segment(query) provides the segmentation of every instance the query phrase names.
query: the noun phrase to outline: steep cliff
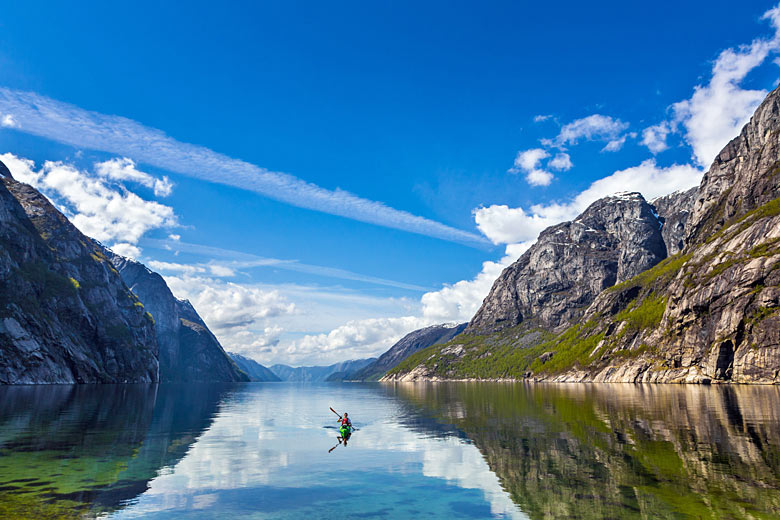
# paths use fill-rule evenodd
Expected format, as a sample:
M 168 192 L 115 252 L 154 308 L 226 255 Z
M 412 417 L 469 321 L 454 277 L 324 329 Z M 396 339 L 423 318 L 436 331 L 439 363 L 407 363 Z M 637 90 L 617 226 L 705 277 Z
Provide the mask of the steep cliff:
M 684 249 L 653 267 L 602 291 L 573 325 L 565 330 L 555 330 L 529 322 L 491 335 L 473 335 L 417 354 L 398 367 L 388 379 L 485 378 L 524 378 L 561 381 L 668 382 L 780 382 L 780 91 L 771 92 L 739 135 L 724 148 L 700 183 L 685 227 Z
M 674 193 L 654 199 L 651 203 L 655 209 L 662 224 L 661 232 L 666 248 L 668 257 L 674 255 L 683 250 L 688 232 L 688 222 L 698 191 L 698 186 L 685 191 Z
M 382 377 L 387 371 L 393 368 L 409 356 L 429 346 L 447 342 L 465 330 L 467 323 L 454 326 L 446 325 L 437 325 L 431 326 L 411 332 L 401 339 L 375 361 L 358 371 L 345 374 L 342 379 L 356 381 L 375 381 Z
M 639 193 L 625 193 L 597 200 L 576 219 L 547 229 L 541 233 L 536 243 L 498 277 L 482 306 L 467 327 L 465 333 L 480 334 L 494 332 L 517 325 L 530 317 L 546 328 L 552 329 L 570 324 L 579 318 L 585 309 L 602 290 L 648 269 L 666 257 L 666 249 L 661 232 L 661 223 L 654 210 Z
M 248 381 L 249 377 L 242 371 L 225 352 L 217 339 L 211 332 L 196 311 L 188 301 L 177 299 L 172 293 L 163 278 L 140 263 L 106 251 L 106 254 L 132 292 L 137 296 L 154 319 L 159 347 L 160 379 L 166 382 L 235 382 Z
M 276 382 L 281 381 L 276 375 L 267 368 L 254 360 L 235 353 L 228 352 L 228 354 L 240 369 L 247 374 L 252 382 Z
M 158 378 L 157 342 L 152 318 L 123 282 L 119 275 L 103 254 L 101 246 L 81 233 L 39 192 L 4 175 L 0 187 L 0 384 L 157 382 Z M 0 172 L 8 172 L 3 164 Z

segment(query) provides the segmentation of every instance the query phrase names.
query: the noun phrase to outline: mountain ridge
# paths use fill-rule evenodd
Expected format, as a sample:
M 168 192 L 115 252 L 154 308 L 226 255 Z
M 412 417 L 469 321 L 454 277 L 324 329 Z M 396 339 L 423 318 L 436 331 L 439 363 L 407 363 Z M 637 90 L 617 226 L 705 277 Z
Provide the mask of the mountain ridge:
M 382 379 L 388 381 L 455 379 L 519 379 L 570 382 L 635 382 L 710 383 L 715 382 L 780 383 L 780 89 L 776 89 L 764 100 L 739 135 L 724 147 L 694 192 L 677 195 L 688 200 L 688 217 L 679 214 L 675 230 L 665 241 L 679 245 L 679 251 L 650 267 L 599 292 L 577 318 L 556 328 L 534 315 L 497 330 L 473 330 L 446 344 L 427 349 L 412 356 Z
M 30 186 L 17 182 L 9 175 L 3 175 L 0 185 L 0 346 L 0 384 L 67 383 L 124 383 L 157 382 L 159 377 L 158 347 L 152 318 L 128 288 L 105 256 L 101 245 L 83 234 L 41 194 Z M 9 172 L 4 164 L 0 172 Z

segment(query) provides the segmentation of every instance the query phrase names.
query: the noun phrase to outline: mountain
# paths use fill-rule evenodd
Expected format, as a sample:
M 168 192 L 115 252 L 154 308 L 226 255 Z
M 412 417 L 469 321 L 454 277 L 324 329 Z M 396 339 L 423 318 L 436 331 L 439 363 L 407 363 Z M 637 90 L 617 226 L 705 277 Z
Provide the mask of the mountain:
M 327 366 L 315 366 L 293 367 L 281 364 L 272 365 L 269 369 L 278 377 L 283 381 L 306 382 L 324 382 L 333 374 L 340 373 L 342 376 L 335 379 L 340 381 L 343 375 L 360 369 L 376 360 L 376 358 L 370 358 L 366 359 L 352 360 L 342 362 Z
M 695 198 L 698 192 L 698 187 L 694 187 L 686 191 L 674 193 L 654 199 L 650 203 L 655 209 L 662 227 L 661 232 L 666 248 L 668 256 L 676 255 L 684 248 L 687 231 L 686 224 L 694 204 Z
M 345 374 L 342 379 L 357 381 L 377 381 L 389 370 L 393 368 L 406 358 L 418 351 L 433 345 L 446 342 L 458 335 L 465 329 L 467 324 L 463 323 L 459 325 L 434 325 L 411 332 L 396 343 L 376 360 L 363 368 L 354 372 Z
M 137 296 L 154 319 L 159 348 L 160 380 L 166 382 L 246 382 L 250 379 L 225 352 L 217 339 L 208 328 L 189 301 L 177 299 L 172 293 L 163 278 L 140 263 L 106 251 L 106 255 L 119 273 L 127 286 Z
M 667 256 L 658 216 L 653 207 L 638 193 L 625 193 L 597 200 L 574 220 L 548 228 L 541 233 L 536 243 L 513 264 L 504 270 L 494 284 L 482 306 L 469 323 L 466 332 L 472 334 L 497 332 L 505 328 L 515 326 L 530 318 L 549 329 L 570 324 L 577 320 L 599 293 L 608 287 L 628 279 L 656 264 Z
M 274 373 L 264 366 L 251 359 L 235 353 L 228 352 L 228 354 L 238 367 L 249 376 L 250 381 L 255 382 L 276 382 L 281 381 Z
M 780 383 L 780 107 L 780 89 L 772 92 L 756 111 L 748 124 L 718 155 L 694 195 L 678 195 L 674 201 L 658 203 L 661 210 L 673 213 L 656 217 L 678 228 L 667 235 L 664 247 L 677 252 L 657 264 L 639 242 L 655 243 L 658 237 L 643 224 L 634 229 L 643 235 L 634 237 L 624 275 L 616 274 L 611 284 L 607 264 L 597 261 L 585 262 L 579 249 L 600 247 L 585 234 L 577 245 L 567 245 L 570 255 L 547 246 L 556 227 L 543 232 L 540 242 L 503 273 L 465 333 L 449 343 L 420 351 L 395 368 L 387 379 L 398 380 L 465 378 L 523 378 L 546 381 Z M 572 274 L 572 265 L 598 269 Z M 533 262 L 545 262 L 546 274 Z M 595 295 L 593 289 L 601 283 L 605 287 Z M 603 251 L 614 260 L 615 251 Z M 548 251 L 547 256 L 540 254 L 540 247 Z
M 153 318 L 126 285 L 103 253 L 102 246 L 80 232 L 41 194 L 32 187 L 15 181 L 5 165 L 0 164 L 0 322 L 0 384 L 60 383 L 123 383 L 156 382 L 159 374 L 158 347 Z

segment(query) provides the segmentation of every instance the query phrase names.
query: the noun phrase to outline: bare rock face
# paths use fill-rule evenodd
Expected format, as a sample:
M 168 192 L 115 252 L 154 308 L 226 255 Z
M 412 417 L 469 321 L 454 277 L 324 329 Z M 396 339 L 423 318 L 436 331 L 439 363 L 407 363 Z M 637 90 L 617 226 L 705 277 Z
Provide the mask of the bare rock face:
M 106 251 L 106 254 L 132 292 L 137 296 L 154 319 L 159 346 L 160 380 L 166 382 L 244 382 L 250 380 L 226 353 L 217 339 L 208 328 L 189 301 L 177 299 L 170 290 L 163 278 L 140 263 Z
M 662 224 L 661 233 L 669 256 L 679 253 L 684 247 L 688 231 L 688 222 L 698 191 L 698 186 L 685 191 L 677 192 L 654 199 L 651 203 L 655 209 Z
M 602 293 L 586 314 L 586 318 L 597 319 L 603 324 L 591 334 L 603 334 L 601 357 L 588 364 L 548 378 L 559 380 L 609 381 L 780 383 L 780 162 L 780 93 L 776 89 L 762 104 L 737 138 L 731 141 L 718 156 L 702 181 L 690 217 L 686 248 L 662 271 L 652 272 L 628 287 Z M 658 323 L 651 326 L 626 328 L 625 314 L 614 314 L 624 307 L 616 304 L 629 289 L 639 291 L 633 307 L 640 309 L 646 301 L 663 301 Z
M 728 143 L 703 178 L 698 189 L 654 200 L 656 212 L 667 230 L 660 232 L 671 255 L 655 266 L 641 247 L 629 247 L 635 266 L 646 265 L 620 278 L 620 268 L 615 268 L 614 281 L 607 278 L 608 268 L 581 252 L 582 242 L 569 238 L 557 246 L 551 235 L 572 236 L 572 223 L 545 230 L 535 246 L 503 273 L 468 329 L 476 331 L 462 356 L 445 355 L 448 344 L 420 352 L 389 373 L 391 380 L 502 377 L 558 382 L 780 383 L 780 88 L 769 94 L 737 138 Z M 599 249 L 605 242 L 593 238 L 594 248 L 614 265 L 615 250 L 621 247 Z M 520 339 L 537 327 L 546 333 L 538 341 L 522 345 Z M 538 324 L 495 333 L 503 327 L 526 321 L 539 316 Z M 642 226 L 633 228 L 636 239 L 658 236 L 644 233 Z M 583 312 L 577 308 L 583 301 L 588 306 Z M 482 361 L 486 354 L 491 354 L 489 363 Z
M 547 229 L 541 233 L 536 243 L 500 275 L 480 309 L 468 325 L 466 333 L 484 334 L 517 325 L 527 319 L 534 318 L 542 325 L 551 329 L 570 324 L 579 317 L 600 292 L 653 266 L 666 257 L 666 249 L 661 231 L 661 223 L 654 210 L 639 193 L 625 193 L 597 200 L 576 219 Z
M 157 343 L 153 321 L 104 255 L 100 245 L 80 232 L 42 195 L 30 186 L 16 182 L 5 172 L 0 181 L 0 384 L 157 382 L 158 375 Z M 3 164 L 0 171 L 8 172 Z

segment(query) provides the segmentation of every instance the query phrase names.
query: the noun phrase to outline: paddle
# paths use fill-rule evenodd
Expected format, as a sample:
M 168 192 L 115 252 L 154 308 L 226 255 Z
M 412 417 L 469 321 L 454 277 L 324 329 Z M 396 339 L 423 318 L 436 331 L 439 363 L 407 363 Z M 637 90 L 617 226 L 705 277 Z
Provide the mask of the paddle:
M 331 411 L 339 417 L 339 419 L 342 419 L 342 415 L 340 414 L 331 407 L 329 407 Z M 350 429 L 353 431 L 357 431 L 357 427 L 356 429 L 355 427 L 350 425 Z

